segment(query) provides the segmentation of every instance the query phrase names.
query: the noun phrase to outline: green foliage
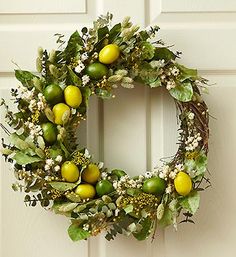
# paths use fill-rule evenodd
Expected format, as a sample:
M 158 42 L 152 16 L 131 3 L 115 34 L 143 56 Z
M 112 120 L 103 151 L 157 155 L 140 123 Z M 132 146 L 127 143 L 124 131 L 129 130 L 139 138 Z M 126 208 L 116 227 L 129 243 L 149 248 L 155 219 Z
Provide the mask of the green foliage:
M 74 189 L 77 185 L 76 183 L 62 182 L 58 182 L 54 181 L 56 182 L 50 182 L 49 184 L 55 189 L 63 192 Z
M 12 133 L 10 136 L 10 141 L 12 145 L 13 145 L 20 150 L 24 150 L 28 149 L 29 146 L 27 142 L 25 142 L 22 138 L 21 140 L 20 136 L 15 133 Z
M 90 233 L 89 232 L 84 230 L 81 228 L 76 224 L 71 224 L 69 228 L 68 227 L 68 231 L 69 237 L 70 237 L 72 241 L 78 241 L 86 239 L 90 236 Z
M 119 35 L 121 31 L 121 23 L 117 23 L 119 24 L 114 25 L 110 31 L 108 39 L 109 39 L 109 42 L 113 42 Z
M 81 80 L 74 72 L 70 67 L 67 67 L 69 72 L 68 81 L 67 80 L 68 85 L 72 84 L 71 85 L 81 86 L 81 82 L 82 84 Z
M 173 213 L 168 206 L 165 206 L 164 212 L 161 219 L 159 220 L 159 224 L 161 227 L 165 227 L 170 225 L 173 224 Z
M 193 93 L 193 89 L 191 83 L 187 82 L 185 82 L 183 83 L 178 85 L 174 88 L 170 89 L 169 91 L 172 97 L 173 97 L 179 101 L 184 102 L 188 102 L 192 100 Z
M 146 218 L 141 220 L 140 224 L 142 227 L 142 228 L 139 232 L 135 233 L 133 233 L 134 237 L 138 240 L 140 241 L 143 240 L 147 239 L 150 234 L 152 230 L 153 225 L 153 221 L 148 217 Z
M 82 39 L 78 31 L 75 31 L 70 37 L 70 38 L 66 47 L 64 51 L 66 61 L 69 62 L 71 61 L 71 58 L 73 58 L 77 57 L 79 51 L 83 45 L 84 44 Z
M 181 206 L 186 210 L 190 212 L 191 214 L 195 214 L 198 208 L 199 208 L 200 200 L 200 196 L 198 191 L 192 191 L 190 194 L 185 197 L 181 198 L 179 201 L 180 206 Z
M 14 161 L 15 160 L 17 164 L 21 165 L 25 165 L 38 162 L 42 161 L 42 159 L 38 157 L 34 156 L 30 156 L 21 151 L 17 151 L 13 157 Z
M 198 78 L 197 70 L 195 69 L 190 69 L 185 67 L 185 66 L 178 64 L 176 65 L 180 71 L 180 76 L 179 74 L 178 79 L 181 83 L 182 82 L 186 80 L 190 79 L 194 80 Z
M 37 79 L 37 76 L 28 71 L 22 70 L 15 70 L 15 77 L 25 86 L 29 88 L 33 88 L 34 87 L 34 83 L 33 79 L 36 77 Z
M 125 213 L 128 214 L 132 212 L 133 210 L 133 206 L 134 205 L 131 204 L 127 205 L 124 209 Z
M 167 62 L 171 60 L 175 60 L 176 58 L 176 56 L 172 51 L 165 47 L 157 47 L 155 51 L 154 59 L 157 60 L 165 60 Z
M 155 48 L 151 43 L 147 42 L 142 42 L 140 46 L 141 50 L 141 55 L 142 59 L 147 60 L 151 60 L 154 56 L 155 52 Z

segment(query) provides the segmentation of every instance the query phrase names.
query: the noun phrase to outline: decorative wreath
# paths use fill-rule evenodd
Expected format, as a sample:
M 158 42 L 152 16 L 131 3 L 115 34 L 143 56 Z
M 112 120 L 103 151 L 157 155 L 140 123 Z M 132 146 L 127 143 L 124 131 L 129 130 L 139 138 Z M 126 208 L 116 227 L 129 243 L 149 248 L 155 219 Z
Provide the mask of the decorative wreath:
M 154 42 L 159 27 L 155 26 L 142 30 L 132 24 L 128 17 L 111 28 L 112 15 L 108 13 L 95 21 L 92 28 L 82 28 L 81 33 L 77 31 L 72 34 L 66 46 L 63 35 L 56 34 L 59 47 L 49 53 L 40 47 L 38 51 L 37 66 L 38 74 L 19 69 L 15 70 L 15 76 L 22 84 L 16 89 L 11 89 L 11 94 L 18 111 L 13 113 L 2 98 L 1 105 L 6 108 L 5 121 L 12 129 L 8 130 L 6 125 L 0 124 L 8 136 L 9 142 L 2 139 L 2 153 L 6 161 L 11 163 L 17 180 L 12 189 L 26 192 L 24 202 L 30 206 L 40 205 L 55 212 L 69 217 L 71 224 L 68 229 L 68 234 L 73 241 L 86 239 L 91 236 L 95 236 L 105 229 L 106 239 L 111 240 L 118 234 L 132 235 L 139 240 L 145 240 L 151 233 L 154 238 L 157 227 L 165 227 L 171 224 L 177 227 L 177 217 L 182 214 L 182 222 L 193 222 L 192 217 L 198 209 L 200 199 L 199 192 L 205 189 L 210 183 L 206 175 L 209 131 L 208 124 L 209 116 L 207 107 L 200 94 L 207 89 L 207 80 L 200 77 L 195 69 L 190 69 L 176 62 L 181 53 L 174 53 L 159 40 Z M 179 120 L 179 147 L 174 157 L 162 163 L 163 165 L 136 177 L 130 177 L 125 171 L 117 169 L 111 170 L 104 168 L 102 162 L 95 163 L 87 149 L 80 149 L 76 138 L 78 125 L 85 120 L 90 96 L 94 94 L 103 99 L 114 98 L 113 89 L 118 87 L 133 88 L 136 81 L 152 88 L 164 87 L 174 99 L 177 108 Z

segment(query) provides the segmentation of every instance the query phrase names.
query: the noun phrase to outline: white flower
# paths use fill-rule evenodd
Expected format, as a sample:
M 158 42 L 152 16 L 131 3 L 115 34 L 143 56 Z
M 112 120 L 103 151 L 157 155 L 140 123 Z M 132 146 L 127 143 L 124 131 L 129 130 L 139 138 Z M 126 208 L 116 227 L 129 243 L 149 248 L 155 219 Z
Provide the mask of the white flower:
M 52 166 L 54 163 L 53 159 L 47 159 L 46 162 L 47 165 Z
M 104 165 L 104 163 L 103 162 L 99 162 L 98 167 L 100 169 L 102 169 Z M 88 156 L 87 158 L 89 158 Z
M 80 73 L 85 67 L 86 66 L 82 63 L 80 63 L 75 67 L 75 71 L 78 73 Z
M 172 187 L 170 183 L 166 188 L 165 190 L 166 194 L 170 194 L 172 191 Z
M 151 178 L 152 177 L 152 173 L 148 171 L 144 174 L 145 179 L 146 178 Z
M 84 230 L 87 231 L 89 230 L 89 224 L 84 224 L 83 227 Z
M 91 157 L 89 152 L 88 149 L 85 149 L 84 156 L 86 158 L 90 158 Z
M 176 85 L 174 81 L 172 80 L 171 80 L 167 82 L 166 88 L 169 90 L 176 87 Z
M 47 171 L 50 170 L 50 166 L 46 164 L 44 167 L 46 172 Z
M 179 70 L 175 65 L 174 67 L 169 70 L 171 70 L 171 74 L 175 76 L 177 76 L 179 74 Z
M 58 155 L 55 160 L 57 160 L 55 161 L 60 163 L 62 160 L 62 156 L 60 155 Z
M 60 166 L 58 165 L 57 164 L 54 168 L 54 169 L 56 172 L 60 170 Z
M 76 109 L 75 108 L 71 108 L 71 113 L 73 116 L 76 112 Z
M 84 61 L 88 59 L 88 53 L 83 53 L 81 56 L 81 61 Z
M 88 75 L 84 75 L 83 77 L 82 75 L 82 83 L 84 87 L 86 84 L 89 84 L 87 83 L 91 80 L 90 79 Z
M 189 112 L 188 117 L 190 120 L 193 120 L 195 116 L 196 115 L 192 112 Z
M 107 173 L 106 172 L 102 172 L 101 174 L 101 178 L 104 179 L 108 178 L 107 177 Z

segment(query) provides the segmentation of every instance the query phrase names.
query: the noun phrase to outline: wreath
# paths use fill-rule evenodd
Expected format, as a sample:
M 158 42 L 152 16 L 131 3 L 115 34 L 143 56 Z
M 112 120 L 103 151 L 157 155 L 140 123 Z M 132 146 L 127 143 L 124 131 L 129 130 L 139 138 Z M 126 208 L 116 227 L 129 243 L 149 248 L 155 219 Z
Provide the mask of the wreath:
M 198 209 L 200 199 L 199 192 L 209 186 L 210 182 L 206 175 L 209 131 L 208 124 L 209 116 L 207 107 L 200 94 L 207 90 L 208 81 L 198 75 L 197 70 L 188 68 L 176 62 L 182 53 L 174 53 L 159 40 L 155 41 L 159 27 L 153 26 L 141 31 L 138 26 L 132 24 L 129 18 L 125 18 L 121 23 L 111 26 L 112 15 L 108 13 L 95 21 L 92 28 L 82 28 L 81 33 L 77 31 L 72 34 L 66 44 L 63 35 L 57 34 L 58 49 L 50 52 L 39 47 L 37 62 L 37 74 L 17 68 L 14 75 L 22 84 L 16 89 L 11 89 L 11 94 L 18 111 L 12 112 L 3 98 L 0 104 L 5 107 L 5 124 L 0 125 L 8 136 L 6 141 L 2 140 L 2 154 L 6 161 L 10 163 L 17 180 L 12 186 L 15 191 L 22 191 L 26 193 L 24 201 L 29 207 L 39 204 L 44 208 L 69 217 L 71 223 L 68 229 L 68 234 L 73 241 L 83 240 L 96 235 L 105 230 L 107 240 L 114 239 L 117 234 L 132 235 L 139 240 L 144 240 L 150 236 L 154 237 L 157 227 L 164 227 L 173 224 L 176 229 L 178 222 L 177 218 L 181 215 L 182 221 L 194 223 L 192 217 Z M 88 149 L 81 149 L 76 138 L 78 125 L 85 120 L 90 96 L 95 95 L 103 99 L 112 98 L 116 87 L 133 88 L 136 81 L 151 88 L 164 87 L 173 98 L 178 111 L 179 129 L 178 150 L 174 157 L 166 158 L 158 168 L 131 178 L 125 171 L 119 169 L 107 170 L 102 163 L 93 161 Z

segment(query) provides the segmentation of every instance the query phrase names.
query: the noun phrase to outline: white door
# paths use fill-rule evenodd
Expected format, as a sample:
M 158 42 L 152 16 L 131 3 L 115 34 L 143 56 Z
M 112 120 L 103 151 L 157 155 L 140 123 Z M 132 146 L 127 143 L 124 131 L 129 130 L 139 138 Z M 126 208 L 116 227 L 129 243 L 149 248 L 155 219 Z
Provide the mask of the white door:
M 131 16 L 133 21 L 144 27 L 155 22 L 162 28 L 159 35 L 168 45 L 175 44 L 174 49 L 184 52 L 182 62 L 189 66 L 197 67 L 204 76 L 214 83 L 210 90 L 210 95 L 206 97 L 211 114 L 218 119 L 211 119 L 211 136 L 209 169 L 211 173 L 212 187 L 202 195 L 201 207 L 195 218 L 196 225 L 186 224 L 179 226 L 178 232 L 174 232 L 172 228 L 158 232 L 154 242 L 138 242 L 131 238 L 120 237 L 109 243 L 101 236 L 78 244 L 71 242 L 66 233 L 68 222 L 66 218 L 58 216 L 39 208 L 26 208 L 23 203 L 23 195 L 11 191 L 10 184 L 15 179 L 1 159 L 0 188 L 0 257 L 70 257 L 74 256 L 93 257 L 124 257 L 128 256 L 167 257 L 236 257 L 236 209 L 235 192 L 236 178 L 235 167 L 236 137 L 236 121 L 235 117 L 236 107 L 236 2 L 232 0 L 174 0 L 95 0 L 33 0 L 0 0 L 0 97 L 9 97 L 9 89 L 17 84 L 14 78 L 12 60 L 25 69 L 33 70 L 38 45 L 49 49 L 55 47 L 53 35 L 57 32 L 68 35 L 79 27 L 91 24 L 97 15 L 111 11 L 114 15 L 114 22 L 119 21 L 125 16 Z M 132 90 L 119 89 L 114 100 L 104 102 L 92 98 L 87 125 L 80 130 L 83 139 L 97 159 L 104 160 L 107 167 L 122 168 L 135 175 L 155 166 L 159 158 L 173 154 L 176 148 L 176 122 L 174 105 L 170 98 L 160 89 L 150 90 L 145 87 L 139 86 Z

